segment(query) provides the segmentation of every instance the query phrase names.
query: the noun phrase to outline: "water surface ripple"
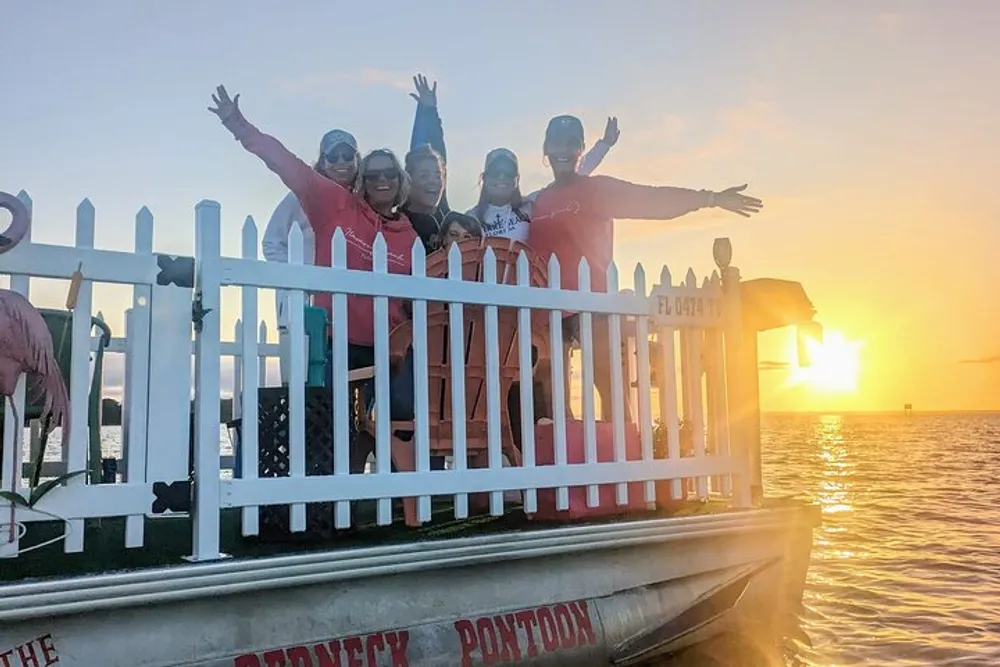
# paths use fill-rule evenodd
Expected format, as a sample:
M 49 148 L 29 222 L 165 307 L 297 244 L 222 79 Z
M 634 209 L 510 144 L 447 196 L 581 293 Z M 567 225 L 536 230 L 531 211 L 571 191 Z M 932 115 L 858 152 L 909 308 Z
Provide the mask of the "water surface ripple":
M 1000 665 L 1000 414 L 901 414 L 897 415 L 766 415 L 762 422 L 765 487 L 768 495 L 799 495 L 822 505 L 823 524 L 815 534 L 798 638 L 771 639 L 727 637 L 672 660 L 671 665 L 835 667 L 862 665 L 889 667 L 945 665 L 994 667 Z

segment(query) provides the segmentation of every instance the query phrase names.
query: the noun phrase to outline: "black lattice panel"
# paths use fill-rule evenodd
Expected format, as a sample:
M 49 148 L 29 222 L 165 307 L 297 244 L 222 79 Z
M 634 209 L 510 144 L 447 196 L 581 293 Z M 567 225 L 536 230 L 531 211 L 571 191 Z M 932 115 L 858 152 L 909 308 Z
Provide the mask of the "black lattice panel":
M 259 477 L 286 477 L 290 473 L 289 455 L 290 451 L 288 389 L 283 387 L 259 389 L 258 408 Z M 333 474 L 332 405 L 329 390 L 324 388 L 307 388 L 305 394 L 306 476 Z M 268 541 L 300 537 L 311 538 L 325 538 L 333 535 L 333 503 L 315 503 L 307 505 L 307 524 L 305 534 L 291 534 L 289 528 L 289 507 L 285 505 L 260 506 L 260 537 Z

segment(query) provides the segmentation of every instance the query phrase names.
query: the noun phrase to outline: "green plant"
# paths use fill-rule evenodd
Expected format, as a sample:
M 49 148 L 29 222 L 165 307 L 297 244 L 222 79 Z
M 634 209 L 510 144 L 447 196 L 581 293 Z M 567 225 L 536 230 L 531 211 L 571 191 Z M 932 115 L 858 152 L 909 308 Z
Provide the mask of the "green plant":
M 4 500 L 15 506 L 22 506 L 29 509 L 33 508 L 42 498 L 56 488 L 60 486 L 65 482 L 79 475 L 87 473 L 86 469 L 68 473 L 28 488 L 30 494 L 26 497 L 17 492 L 7 491 L 0 491 L 0 500 Z

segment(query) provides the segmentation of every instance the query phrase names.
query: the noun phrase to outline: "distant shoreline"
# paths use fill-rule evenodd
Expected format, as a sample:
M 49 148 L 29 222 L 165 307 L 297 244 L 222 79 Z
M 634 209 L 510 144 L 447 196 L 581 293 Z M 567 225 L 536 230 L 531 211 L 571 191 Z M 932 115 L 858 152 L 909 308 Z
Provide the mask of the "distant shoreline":
M 900 410 L 844 411 L 829 410 L 825 411 L 762 411 L 762 416 L 782 417 L 787 416 L 823 416 L 827 415 L 844 416 L 938 416 L 985 416 L 1000 415 L 1000 410 L 914 410 L 907 415 L 901 408 Z M 103 401 L 103 415 L 102 424 L 109 426 L 121 426 L 121 404 L 114 399 L 106 398 Z M 232 398 L 222 398 L 220 402 L 220 409 L 221 423 L 225 423 L 232 419 Z

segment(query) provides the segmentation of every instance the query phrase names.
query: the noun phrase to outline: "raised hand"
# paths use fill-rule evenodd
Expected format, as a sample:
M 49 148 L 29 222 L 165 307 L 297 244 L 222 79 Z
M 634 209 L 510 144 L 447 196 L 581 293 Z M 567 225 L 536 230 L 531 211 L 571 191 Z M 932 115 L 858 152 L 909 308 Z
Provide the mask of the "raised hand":
M 712 193 L 712 205 L 729 211 L 745 217 L 750 217 L 751 214 L 759 212 L 762 207 L 762 200 L 741 194 L 747 187 L 746 183 L 745 185 L 732 187 L 717 193 Z
M 620 132 L 618 128 L 618 122 L 616 117 L 609 117 L 606 126 L 605 132 L 602 141 L 610 147 L 616 144 L 620 136 Z
M 432 88 L 429 84 L 426 76 L 419 74 L 413 77 L 416 92 L 409 95 L 416 100 L 419 105 L 437 107 L 436 89 L 437 91 L 437 82 L 435 81 Z
M 238 103 L 240 95 L 238 93 L 232 100 L 223 85 L 217 86 L 216 93 L 211 97 L 217 108 L 208 107 L 208 110 L 218 116 L 220 120 L 224 123 L 232 117 L 238 117 L 240 114 Z

